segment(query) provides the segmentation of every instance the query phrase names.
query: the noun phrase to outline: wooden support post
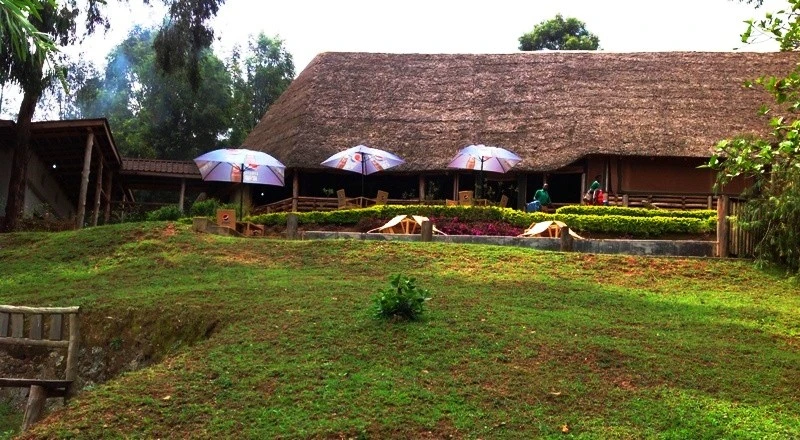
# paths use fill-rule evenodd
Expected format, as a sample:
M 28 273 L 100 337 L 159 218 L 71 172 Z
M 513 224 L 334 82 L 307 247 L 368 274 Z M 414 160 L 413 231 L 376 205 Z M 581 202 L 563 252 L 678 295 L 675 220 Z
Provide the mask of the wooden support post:
M 183 214 L 184 212 L 185 195 L 186 189 L 186 182 L 185 178 L 181 178 L 181 184 L 178 204 L 180 213 Z
M 104 168 L 104 161 L 101 153 L 99 153 L 98 156 L 97 172 L 95 189 L 95 193 L 93 213 L 92 226 L 97 226 L 99 218 L 100 210 L 101 199 L 103 178 Z
M 299 219 L 298 215 L 294 213 L 287 214 L 287 226 L 286 235 L 287 239 L 293 240 L 298 238 L 298 229 Z
M 77 379 L 79 347 L 80 329 L 79 317 L 77 313 L 73 313 L 69 315 L 69 330 L 68 351 L 65 372 L 65 379 L 73 382 L 69 387 L 64 397 L 65 401 L 75 393 L 75 380 Z
M 707 198 L 707 209 L 711 210 L 712 208 L 713 210 L 713 196 L 709 195 Z
M 94 141 L 94 133 L 90 131 L 88 134 L 85 147 L 85 152 L 83 165 L 77 211 L 76 227 L 79 229 L 83 227 L 85 215 L 86 201 L 89 180 L 92 152 Z
M 623 194 L 622 199 L 622 203 L 624 207 L 628 207 L 629 205 L 629 198 L 628 194 Z
M 717 256 L 721 258 L 727 258 L 729 253 L 728 238 L 729 225 L 728 223 L 729 197 L 726 195 L 722 195 L 718 197 L 717 208 Z
M 32 385 L 29 390 L 29 397 L 25 408 L 21 430 L 24 432 L 41 419 L 47 396 L 45 388 L 38 385 Z
M 560 234 L 561 232 L 560 243 L 560 250 L 563 252 L 569 252 L 573 251 L 573 245 L 574 239 L 569 233 L 569 227 L 565 226 L 561 228 Z
M 425 176 L 421 174 L 420 175 L 418 179 L 419 196 L 419 200 L 421 201 L 425 200 Z
M 454 200 L 458 200 L 459 184 L 459 174 L 456 170 L 454 177 L 453 184 L 453 190 L 452 199 Z
M 427 220 L 422 222 L 421 227 L 421 241 L 428 242 L 432 241 L 433 231 L 433 224 Z
M 299 188 L 299 169 L 295 169 L 293 174 L 292 195 L 292 209 L 291 207 L 292 212 L 297 212 L 298 208 Z
M 108 224 L 110 222 L 111 212 L 112 190 L 112 173 L 110 169 L 109 172 L 105 173 L 106 177 L 104 179 L 104 188 L 103 190 L 105 203 L 104 208 L 104 224 Z
M 528 180 L 526 174 L 522 174 L 517 176 L 517 201 L 516 205 L 518 209 L 520 209 L 524 211 L 527 203 L 527 192 Z

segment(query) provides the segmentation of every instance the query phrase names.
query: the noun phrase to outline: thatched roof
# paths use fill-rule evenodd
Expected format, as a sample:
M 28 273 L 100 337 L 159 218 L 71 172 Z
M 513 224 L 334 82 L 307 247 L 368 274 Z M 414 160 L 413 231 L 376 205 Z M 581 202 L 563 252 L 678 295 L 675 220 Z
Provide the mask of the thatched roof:
M 475 143 L 506 147 L 523 157 L 518 170 L 544 171 L 558 169 L 590 154 L 691 157 L 708 157 L 716 141 L 741 133 L 765 133 L 765 120 L 756 114 L 760 106 L 770 100 L 763 90 L 743 88 L 743 82 L 765 74 L 787 74 L 799 60 L 796 53 L 678 53 L 535 52 L 497 55 L 457 55 L 326 53 L 317 56 L 270 109 L 247 138 L 243 145 L 270 153 L 290 167 L 312 169 L 335 152 L 361 143 L 396 153 L 408 162 L 396 171 L 442 170 L 460 147 Z

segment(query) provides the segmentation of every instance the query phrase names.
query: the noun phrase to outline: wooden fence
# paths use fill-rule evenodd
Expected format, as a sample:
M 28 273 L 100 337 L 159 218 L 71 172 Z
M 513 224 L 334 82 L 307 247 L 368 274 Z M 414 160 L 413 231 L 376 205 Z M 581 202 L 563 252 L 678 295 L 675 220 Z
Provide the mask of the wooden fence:
M 717 256 L 722 257 L 753 258 L 756 238 L 750 233 L 742 229 L 738 222 L 738 220 L 742 213 L 746 202 L 744 199 L 721 196 L 718 204 L 717 215 Z

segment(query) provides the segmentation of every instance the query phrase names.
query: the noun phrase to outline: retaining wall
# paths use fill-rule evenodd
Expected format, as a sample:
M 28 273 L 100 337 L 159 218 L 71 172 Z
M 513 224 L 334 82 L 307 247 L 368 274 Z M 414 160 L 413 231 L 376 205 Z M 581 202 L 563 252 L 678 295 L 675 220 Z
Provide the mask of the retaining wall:
M 669 240 L 638 240 L 616 239 L 585 239 L 573 241 L 573 248 L 575 252 L 610 254 L 648 255 L 661 256 L 714 257 L 716 241 Z M 560 251 L 561 238 L 528 238 L 501 236 L 484 236 L 458 235 L 438 236 L 432 238 L 433 242 L 477 244 L 526 247 L 543 250 Z M 373 234 L 346 232 L 306 231 L 301 234 L 301 239 L 345 239 L 391 241 L 421 241 L 421 235 L 387 234 Z

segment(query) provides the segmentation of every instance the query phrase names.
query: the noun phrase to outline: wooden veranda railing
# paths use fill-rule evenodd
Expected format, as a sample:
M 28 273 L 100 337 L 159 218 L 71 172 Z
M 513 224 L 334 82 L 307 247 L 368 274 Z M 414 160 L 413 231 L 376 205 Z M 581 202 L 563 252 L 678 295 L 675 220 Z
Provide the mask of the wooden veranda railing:
M 338 202 L 337 198 L 318 197 L 301 197 L 295 199 L 289 198 L 278 201 L 268 204 L 254 207 L 251 212 L 253 214 L 259 214 L 279 212 L 293 212 L 294 204 L 296 199 L 296 211 L 300 212 L 319 211 L 329 211 L 338 209 Z M 391 205 L 445 205 L 445 200 L 427 200 L 421 201 L 417 200 L 397 199 L 390 199 L 386 202 Z

